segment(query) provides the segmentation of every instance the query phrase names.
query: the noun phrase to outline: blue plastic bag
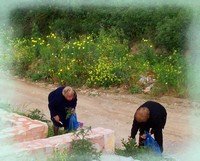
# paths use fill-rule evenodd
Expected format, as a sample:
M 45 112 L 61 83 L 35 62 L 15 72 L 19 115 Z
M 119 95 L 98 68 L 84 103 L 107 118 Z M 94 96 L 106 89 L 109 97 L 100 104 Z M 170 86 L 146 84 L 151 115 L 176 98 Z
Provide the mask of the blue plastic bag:
M 146 135 L 146 140 L 144 142 L 144 146 L 148 147 L 149 148 L 154 152 L 157 154 L 161 154 L 160 155 L 162 154 L 160 148 L 158 144 L 151 135 L 147 132 L 145 133 Z
M 78 129 L 80 125 L 81 124 L 77 121 L 77 117 L 76 114 L 72 114 L 70 117 L 68 130 L 70 131 L 74 131 Z

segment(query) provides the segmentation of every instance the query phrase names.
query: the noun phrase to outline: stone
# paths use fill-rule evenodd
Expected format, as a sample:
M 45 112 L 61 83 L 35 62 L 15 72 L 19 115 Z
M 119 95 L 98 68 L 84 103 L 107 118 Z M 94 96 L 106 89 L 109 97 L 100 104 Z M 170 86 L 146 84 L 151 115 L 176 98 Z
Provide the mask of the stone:
M 22 153 L 29 153 L 34 156 L 37 156 L 38 153 L 41 153 L 43 155 L 48 155 L 52 154 L 54 150 L 60 149 L 58 150 L 70 149 L 71 143 L 73 139 L 75 139 L 73 133 L 69 133 L 57 136 L 46 138 L 48 132 L 48 128 L 47 124 L 40 121 L 30 119 L 23 116 L 17 115 L 18 114 L 7 113 L 3 112 L 6 117 L 5 116 L 4 121 L 8 121 L 14 126 L 7 128 L 5 128 L 2 133 L 0 130 L 1 137 L 0 135 L 0 141 L 4 141 L 7 140 L 12 141 L 14 142 L 13 146 L 18 150 L 19 154 Z M 100 127 L 92 129 L 91 129 L 86 138 L 90 140 L 94 145 L 97 149 L 98 151 L 102 151 L 108 153 L 114 153 L 115 147 L 115 135 L 113 130 L 107 129 Z M 0 113 L 0 117 L 4 117 L 1 114 L 1 110 Z

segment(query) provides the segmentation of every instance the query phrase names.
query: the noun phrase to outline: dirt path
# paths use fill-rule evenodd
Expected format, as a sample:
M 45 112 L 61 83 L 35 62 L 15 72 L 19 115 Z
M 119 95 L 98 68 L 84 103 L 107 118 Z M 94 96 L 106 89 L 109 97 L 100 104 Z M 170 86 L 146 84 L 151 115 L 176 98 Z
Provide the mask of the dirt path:
M 133 115 L 138 106 L 148 100 L 148 99 L 143 96 L 124 94 L 114 93 L 92 92 L 85 90 L 78 90 L 78 105 L 77 107 L 78 119 L 83 122 L 86 126 L 99 127 L 109 128 L 114 130 L 116 134 L 116 143 L 119 147 L 122 138 L 127 138 L 130 134 L 131 124 L 132 126 Z M 49 85 L 41 84 L 35 84 L 28 82 L 12 77 L 4 76 L 0 72 L 0 90 L 1 88 L 0 97 L 0 101 L 9 102 L 16 107 L 25 110 L 33 108 L 37 108 L 43 111 L 49 119 L 49 112 L 47 106 L 47 97 L 50 91 L 56 87 Z M 164 144 L 165 152 L 173 153 L 179 151 L 183 144 L 188 143 L 191 133 L 188 121 L 190 112 L 189 101 L 185 99 L 181 99 L 169 97 L 163 97 L 156 100 L 163 104 L 163 105 L 167 107 L 168 117 L 167 123 L 164 132 Z

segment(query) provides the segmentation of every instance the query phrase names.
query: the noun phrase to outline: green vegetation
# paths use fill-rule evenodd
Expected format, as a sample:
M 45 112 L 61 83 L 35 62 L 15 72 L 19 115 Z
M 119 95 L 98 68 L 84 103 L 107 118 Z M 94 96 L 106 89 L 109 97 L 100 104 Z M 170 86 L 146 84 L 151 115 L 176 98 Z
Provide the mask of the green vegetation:
M 30 78 L 34 81 L 41 80 L 47 81 L 53 83 L 58 83 L 64 85 L 66 84 L 76 86 L 81 86 L 86 85 L 90 87 L 108 87 L 125 85 L 129 87 L 132 93 L 140 93 L 146 86 L 140 83 L 139 80 L 141 76 L 148 76 L 151 72 L 151 77 L 156 80 L 156 81 L 152 90 L 152 94 L 164 94 L 170 92 L 182 97 L 186 92 L 183 87 L 186 87 L 186 63 L 183 56 L 176 51 L 168 55 L 157 51 L 150 40 L 143 39 L 137 46 L 137 51 L 134 53 L 129 50 L 128 47 L 127 41 L 121 42 L 117 36 L 120 32 L 115 29 L 111 29 L 108 34 L 105 30 L 101 30 L 98 37 L 93 38 L 93 35 L 88 35 L 82 36 L 78 39 L 71 40 L 66 42 L 63 38 L 53 33 L 43 38 L 37 37 L 33 37 L 30 39 L 17 39 L 12 42 L 14 51 L 13 56 L 12 66 L 14 73 L 21 76 Z
M 107 88 L 112 87 L 127 87 L 131 93 L 140 93 L 151 84 L 140 82 L 141 77 L 149 77 L 153 80 L 155 80 L 150 93 L 154 95 L 172 94 L 176 96 L 183 97 L 187 95 L 186 78 L 186 62 L 183 53 L 187 48 L 185 35 L 192 18 L 190 10 L 185 8 L 168 6 L 147 8 L 142 8 L 126 7 L 122 8 L 108 7 L 89 7 L 85 6 L 62 8 L 50 5 L 49 7 L 42 7 L 18 9 L 14 10 L 10 15 L 10 23 L 13 28 L 13 37 L 8 43 L 12 48 L 12 59 L 9 58 L 7 53 L 4 59 L 10 62 L 9 66 L 12 70 L 14 74 L 24 77 L 29 78 L 34 81 L 44 81 L 61 85 L 69 85 L 77 87 L 86 86 L 94 88 L 103 87 Z
M 174 159 L 172 158 L 164 158 L 163 156 L 155 154 L 154 152 L 149 149 L 145 147 L 138 147 L 137 143 L 136 143 L 135 139 L 131 139 L 131 138 L 127 140 L 127 141 L 123 139 L 122 141 L 123 147 L 122 149 L 116 149 L 115 153 L 118 155 L 123 156 L 129 157 L 130 156 L 134 159 L 150 161 L 174 161 Z
M 34 120 L 37 120 L 48 123 L 50 121 L 46 119 L 44 114 L 38 109 L 35 109 L 31 110 L 28 112 L 29 113 L 24 115 Z
M 50 4 L 49 6 L 41 7 L 42 6 L 15 9 L 10 15 L 10 22 L 15 30 L 15 36 L 21 38 L 29 38 L 37 36 L 44 36 L 49 35 L 52 31 L 68 40 L 77 38 L 81 35 L 93 34 L 97 35 L 102 28 L 109 30 L 114 27 L 118 30 L 122 30 L 125 34 L 119 36 L 121 40 L 126 39 L 129 41 L 129 46 L 134 41 L 141 41 L 143 38 L 151 40 L 157 47 L 162 48 L 168 51 L 179 50 L 183 50 L 186 40 L 186 32 L 191 20 L 192 15 L 190 10 L 182 7 L 168 6 L 135 8 L 134 6 L 120 7 L 109 7 L 103 6 L 103 7 L 80 5 L 63 8 L 65 7 L 55 6 Z

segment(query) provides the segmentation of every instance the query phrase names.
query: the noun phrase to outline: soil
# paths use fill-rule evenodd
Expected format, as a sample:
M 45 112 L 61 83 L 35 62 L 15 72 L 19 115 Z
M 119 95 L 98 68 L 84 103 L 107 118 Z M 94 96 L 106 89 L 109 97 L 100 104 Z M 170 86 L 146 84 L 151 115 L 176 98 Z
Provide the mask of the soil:
M 117 147 L 121 146 L 121 139 L 123 138 L 127 139 L 130 134 L 133 118 L 134 113 L 137 108 L 143 103 L 148 100 L 155 100 L 157 101 L 166 107 L 168 114 L 167 123 L 164 130 L 164 148 L 166 153 L 173 154 L 180 151 L 185 146 L 190 142 L 192 136 L 198 135 L 192 128 L 189 121 L 191 114 L 191 102 L 187 99 L 176 98 L 168 96 L 163 96 L 159 98 L 153 99 L 146 95 L 135 95 L 129 94 L 118 89 L 107 90 L 103 89 L 99 90 L 83 88 L 81 89 L 77 89 L 78 98 L 77 113 L 79 121 L 84 122 L 84 126 L 98 127 L 102 127 L 111 129 L 115 131 L 116 139 L 116 145 Z M 10 105 L 20 110 L 25 111 L 37 108 L 41 110 L 46 116 L 49 120 L 49 112 L 47 104 L 48 104 L 47 99 L 49 92 L 56 88 L 56 86 L 43 83 L 33 83 L 29 81 L 0 73 L 0 102 L 6 102 L 12 104 Z M 199 131 L 200 129 L 195 129 Z

